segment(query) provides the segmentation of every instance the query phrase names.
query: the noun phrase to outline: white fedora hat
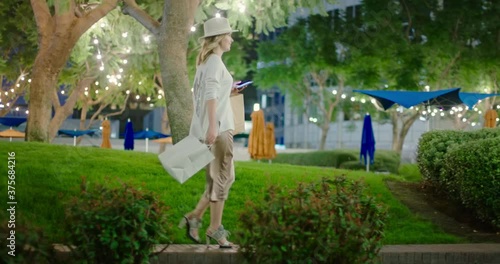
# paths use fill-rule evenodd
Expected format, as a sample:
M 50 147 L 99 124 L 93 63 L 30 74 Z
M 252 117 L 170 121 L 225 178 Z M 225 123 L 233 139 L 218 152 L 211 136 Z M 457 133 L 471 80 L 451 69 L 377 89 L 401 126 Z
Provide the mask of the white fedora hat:
M 222 17 L 217 17 L 207 20 L 204 24 L 204 36 L 200 38 L 200 39 L 213 36 L 225 34 L 239 31 L 237 30 L 232 30 L 227 19 Z

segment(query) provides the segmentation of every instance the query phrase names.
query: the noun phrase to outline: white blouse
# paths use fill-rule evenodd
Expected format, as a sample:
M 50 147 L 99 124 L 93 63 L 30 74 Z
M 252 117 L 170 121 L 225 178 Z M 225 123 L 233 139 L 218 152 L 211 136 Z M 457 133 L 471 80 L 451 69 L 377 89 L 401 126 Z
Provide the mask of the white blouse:
M 218 134 L 228 130 L 234 130 L 234 123 L 233 114 L 229 99 L 233 83 L 233 78 L 222 61 L 221 57 L 215 54 L 210 54 L 206 62 L 198 66 L 195 77 L 193 87 L 193 95 L 194 111 L 190 129 L 190 134 L 204 141 L 209 126 L 208 111 L 206 102 L 212 99 L 216 99 L 216 119 L 218 123 Z

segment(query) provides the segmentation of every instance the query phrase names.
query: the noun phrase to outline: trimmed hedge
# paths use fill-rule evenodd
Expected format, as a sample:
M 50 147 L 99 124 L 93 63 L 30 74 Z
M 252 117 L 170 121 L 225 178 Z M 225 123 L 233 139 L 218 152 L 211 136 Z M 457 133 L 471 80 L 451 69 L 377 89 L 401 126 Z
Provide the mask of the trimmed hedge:
M 474 141 L 473 144 L 466 144 L 451 148 L 448 153 L 444 156 L 445 164 L 443 171 L 445 175 L 453 175 L 452 179 L 448 178 L 447 183 L 452 194 L 458 194 L 461 201 L 466 207 L 474 210 L 480 219 L 491 224 L 500 230 L 500 137 L 487 139 Z
M 364 170 L 366 167 L 360 162 L 359 155 L 359 150 L 353 150 L 346 149 L 342 150 L 319 151 L 300 153 L 280 153 L 272 162 L 280 163 L 309 166 L 331 167 L 355 170 Z M 396 151 L 382 150 L 376 150 L 375 155 L 374 164 L 370 165 L 370 170 L 377 171 L 388 171 L 392 173 L 397 174 L 400 163 L 400 156 Z
M 491 223 L 496 228 L 500 230 L 500 128 L 491 129 L 487 128 L 471 132 L 457 131 L 433 131 L 425 133 L 420 140 L 417 155 L 418 166 L 425 181 L 436 189 L 445 193 L 449 199 L 457 200 L 476 213 L 481 220 Z
M 471 132 L 442 130 L 440 131 L 432 131 L 424 133 L 420 138 L 417 151 L 417 163 L 424 179 L 432 185 L 444 188 L 447 186 L 447 179 L 442 177 L 441 171 L 443 167 L 445 154 L 448 152 L 449 148 L 472 141 L 480 139 L 499 137 L 500 135 L 500 129 L 482 129 L 480 130 Z

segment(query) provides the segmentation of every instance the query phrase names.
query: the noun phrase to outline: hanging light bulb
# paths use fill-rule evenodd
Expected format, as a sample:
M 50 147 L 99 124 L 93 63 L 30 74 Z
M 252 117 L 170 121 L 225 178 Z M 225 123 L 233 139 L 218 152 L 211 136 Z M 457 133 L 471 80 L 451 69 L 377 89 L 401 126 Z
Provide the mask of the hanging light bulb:
M 240 13 L 244 13 L 246 9 L 246 7 L 243 3 L 239 3 L 239 11 Z
M 191 26 L 191 30 L 190 28 L 191 32 L 195 32 L 196 31 L 196 27 L 195 26 Z

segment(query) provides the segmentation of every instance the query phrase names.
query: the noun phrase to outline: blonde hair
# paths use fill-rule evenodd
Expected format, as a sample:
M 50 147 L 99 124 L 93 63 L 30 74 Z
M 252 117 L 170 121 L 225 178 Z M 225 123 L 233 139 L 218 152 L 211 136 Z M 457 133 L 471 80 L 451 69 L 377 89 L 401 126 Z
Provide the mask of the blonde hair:
M 196 60 L 196 64 L 197 66 L 203 64 L 214 51 L 219 45 L 220 41 L 226 36 L 231 34 L 229 33 L 230 34 L 225 34 L 219 35 L 203 38 L 201 45 L 201 47 Z

